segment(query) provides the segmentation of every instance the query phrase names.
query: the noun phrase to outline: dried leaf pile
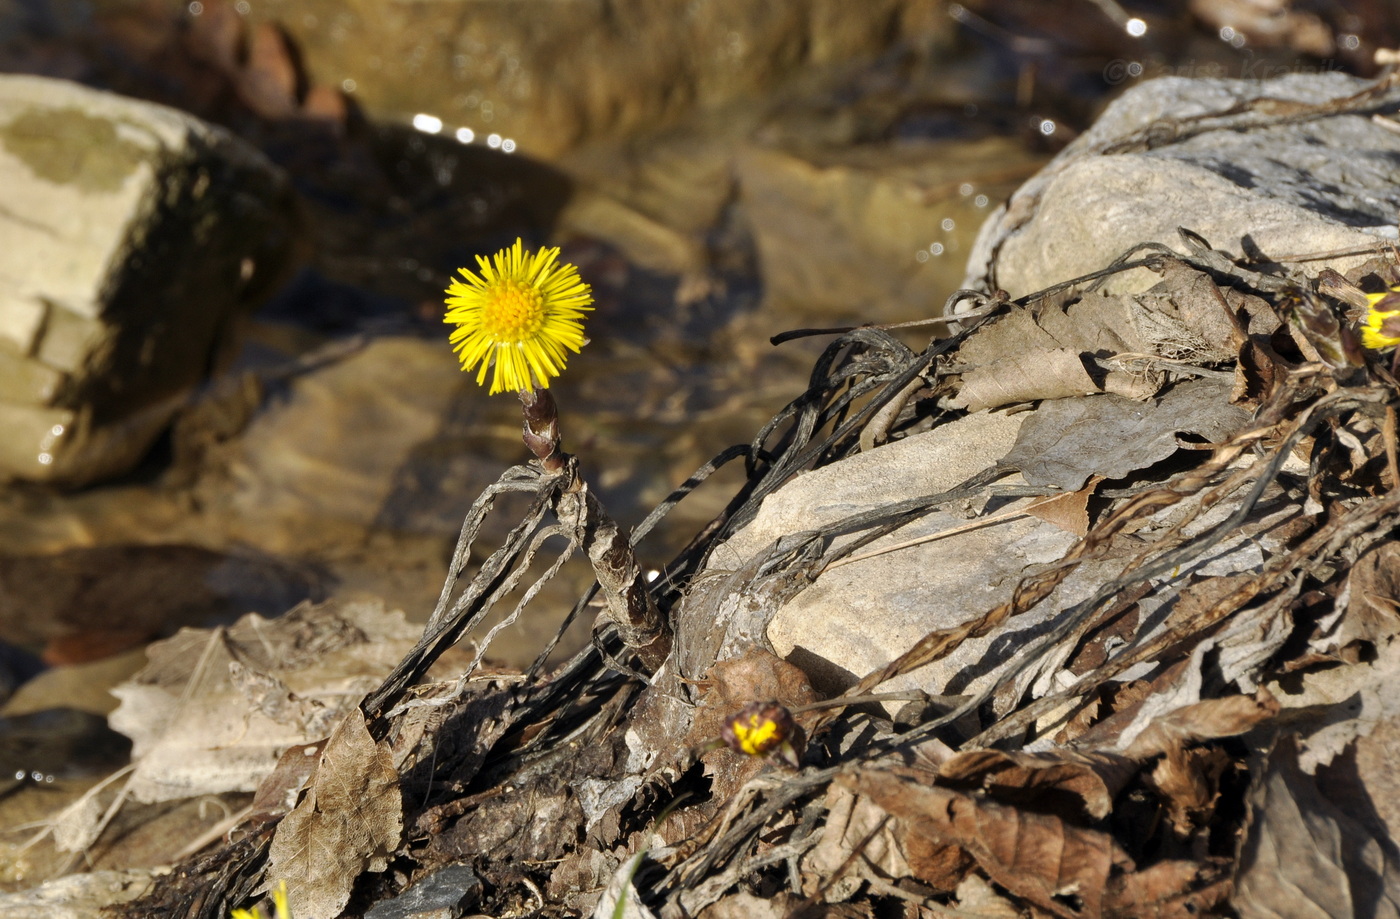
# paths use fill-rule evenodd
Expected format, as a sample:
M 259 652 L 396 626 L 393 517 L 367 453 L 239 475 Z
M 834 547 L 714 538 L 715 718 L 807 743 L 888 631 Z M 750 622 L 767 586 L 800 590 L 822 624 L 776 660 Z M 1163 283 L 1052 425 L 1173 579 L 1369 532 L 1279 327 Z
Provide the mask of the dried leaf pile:
M 300 919 L 357 915 L 454 865 L 468 864 L 480 880 L 460 909 L 495 916 L 1135 917 L 1400 915 L 1391 768 L 1400 740 L 1400 566 L 1395 383 L 1385 358 L 1359 350 L 1345 302 L 1321 295 L 1296 269 L 1245 267 L 1186 232 L 1187 256 L 1142 246 L 1103 271 L 1014 302 L 960 291 L 957 330 L 916 353 L 883 329 L 857 328 L 836 339 L 813 368 L 812 385 L 754 438 L 705 466 L 631 535 L 643 557 L 651 527 L 722 464 L 742 460 L 748 475 L 726 509 L 650 582 L 650 598 L 675 630 L 675 650 L 654 674 L 601 620 L 592 647 L 560 667 L 508 675 L 479 669 L 482 650 L 456 681 L 422 682 L 430 665 L 499 606 L 516 615 L 587 538 L 559 509 L 561 478 L 533 465 L 513 468 L 482 497 L 465 524 L 451 580 L 424 635 L 377 690 L 337 723 L 301 790 L 281 765 L 265 782 L 264 806 L 221 847 L 184 862 L 126 913 L 219 919 L 285 878 Z M 835 699 L 822 699 L 796 661 L 777 658 L 763 635 L 767 620 L 829 567 L 936 510 L 1035 495 L 1040 518 L 1079 535 L 1060 563 L 1026 571 L 1008 600 L 927 635 Z M 780 540 L 733 571 L 716 568 L 713 550 L 755 518 L 761 502 L 799 474 L 899 438 L 934 435 L 951 418 L 1008 406 L 1035 406 L 1006 459 L 942 494 L 921 495 Z M 1045 626 L 1000 660 L 975 694 L 886 693 L 883 686 L 1038 608 Z M 799 770 L 711 743 L 748 702 L 785 705 L 806 739 Z M 476 530 L 504 493 L 531 495 L 532 509 L 480 565 L 470 562 Z M 1155 271 L 1161 281 L 1145 295 L 1108 297 L 1096 282 L 1129 268 Z M 1377 290 L 1394 281 L 1392 260 L 1378 257 L 1330 290 Z M 1079 570 L 1096 572 L 1093 590 L 1075 600 L 1056 590 Z

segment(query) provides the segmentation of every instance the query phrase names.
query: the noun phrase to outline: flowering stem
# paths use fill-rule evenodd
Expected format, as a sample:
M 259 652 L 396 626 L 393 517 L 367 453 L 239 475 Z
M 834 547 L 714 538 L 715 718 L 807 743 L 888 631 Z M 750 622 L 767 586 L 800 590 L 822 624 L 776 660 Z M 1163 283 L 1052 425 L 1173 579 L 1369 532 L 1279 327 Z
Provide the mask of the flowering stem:
M 576 461 L 562 450 L 557 405 L 548 390 L 526 390 L 519 393 L 524 415 L 523 440 L 547 473 L 569 476 L 570 480 L 557 499 L 554 510 L 561 523 L 571 528 L 588 558 L 604 599 L 608 617 L 613 621 L 624 644 L 637 654 L 645 668 L 654 673 L 666 661 L 672 646 L 672 630 L 652 598 L 627 534 L 619 527 L 579 475 Z
M 562 451 L 557 405 L 548 389 L 528 389 L 518 392 L 523 409 L 523 439 L 525 444 L 540 461 L 545 471 L 554 474 L 563 471 L 568 456 Z

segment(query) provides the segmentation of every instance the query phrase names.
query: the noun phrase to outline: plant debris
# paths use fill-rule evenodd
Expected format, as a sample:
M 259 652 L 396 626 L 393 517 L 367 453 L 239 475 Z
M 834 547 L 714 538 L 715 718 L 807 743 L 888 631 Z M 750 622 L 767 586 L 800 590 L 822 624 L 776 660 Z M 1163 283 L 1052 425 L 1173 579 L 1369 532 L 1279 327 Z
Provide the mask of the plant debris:
M 583 540 L 551 520 L 565 475 L 533 466 L 510 469 L 468 515 L 448 586 L 425 634 L 360 706 L 340 715 L 309 779 L 287 764 L 267 780 L 268 797 L 293 799 L 289 814 L 266 808 L 230 842 L 182 864 L 123 914 L 218 919 L 284 878 L 301 918 L 359 914 L 451 864 L 468 864 L 482 884 L 481 912 L 554 916 L 918 916 L 1159 917 L 1398 914 L 1400 891 L 1387 819 L 1361 800 L 1400 718 L 1400 602 L 1394 530 L 1400 521 L 1395 384 L 1384 359 L 1359 350 L 1343 309 L 1286 266 L 1246 269 L 1187 232 L 1188 256 L 1140 246 L 1103 271 L 1016 301 L 958 292 L 960 328 L 917 353 L 883 330 L 862 327 L 839 335 L 814 366 L 811 386 L 747 444 L 728 449 L 698 471 L 630 536 L 643 554 L 651 527 L 722 465 L 742 459 L 747 475 L 727 507 L 646 585 L 647 599 L 674 629 L 674 645 L 658 670 L 621 640 L 612 619 L 600 619 L 591 646 L 551 672 L 540 660 L 521 674 L 469 669 L 457 680 L 423 682 L 430 664 L 514 590 L 534 596 L 541 568 L 530 564 L 550 535 L 566 543 L 542 577 L 552 576 Z M 1040 497 L 1046 522 L 1076 535 L 1059 563 L 1026 569 L 1005 600 L 928 631 L 899 655 L 822 700 L 798 655 L 775 657 L 764 632 L 773 615 L 840 561 L 938 510 L 977 516 L 1004 497 Z M 931 435 L 969 411 L 1026 402 L 1032 411 L 1009 455 L 958 485 L 782 536 L 729 570 L 715 551 L 756 517 L 761 503 L 803 472 L 837 463 L 879 441 Z M 891 691 L 886 685 L 986 635 L 1011 636 L 971 690 Z M 475 566 L 470 549 L 496 495 L 532 494 L 535 503 L 502 545 Z M 1092 287 L 1107 272 L 1146 267 L 1163 278 L 1148 294 L 1109 298 Z M 759 759 L 771 734 L 806 738 L 796 766 Z M 308 713 L 269 682 L 257 710 Z M 1007 625 L 1035 609 L 1042 627 L 1014 634 Z M 1372 287 L 1381 259 L 1346 281 Z M 1094 575 L 1088 586 L 1059 590 L 1079 570 Z M 741 753 L 713 743 L 727 730 Z

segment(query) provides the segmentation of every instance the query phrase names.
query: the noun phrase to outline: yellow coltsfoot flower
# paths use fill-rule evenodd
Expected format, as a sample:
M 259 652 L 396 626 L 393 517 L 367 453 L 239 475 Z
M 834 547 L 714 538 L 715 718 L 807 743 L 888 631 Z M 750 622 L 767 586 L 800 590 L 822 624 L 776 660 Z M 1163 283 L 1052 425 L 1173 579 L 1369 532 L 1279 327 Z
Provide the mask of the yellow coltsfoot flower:
M 1400 345 L 1400 287 L 1392 287 L 1385 292 L 1366 295 L 1368 306 L 1366 315 L 1361 327 L 1362 344 L 1369 349 L 1380 350 Z
M 582 281 L 575 266 L 557 261 L 559 248 L 545 248 L 537 252 L 526 252 L 519 238 L 514 245 L 497 253 L 490 260 L 477 255 L 480 275 L 466 268 L 458 269 L 464 280 L 454 280 L 447 290 L 445 323 L 457 325 L 449 337 L 465 371 L 478 368 L 477 383 L 483 386 L 489 368 L 493 368 L 490 393 L 548 388 L 550 378 L 561 374 L 569 351 L 577 353 L 586 341 L 581 323 L 585 313 L 594 307 L 590 286 Z
M 287 891 L 285 881 L 279 881 L 278 885 L 272 892 L 275 912 L 274 919 L 292 919 L 287 897 Z M 255 907 L 251 910 L 237 909 L 231 911 L 231 919 L 264 919 L 260 908 Z
M 770 758 L 795 769 L 800 762 L 805 739 L 802 729 L 797 725 L 788 709 L 777 702 L 754 702 L 745 706 L 727 720 L 721 728 L 720 741 L 733 750 L 750 756 Z

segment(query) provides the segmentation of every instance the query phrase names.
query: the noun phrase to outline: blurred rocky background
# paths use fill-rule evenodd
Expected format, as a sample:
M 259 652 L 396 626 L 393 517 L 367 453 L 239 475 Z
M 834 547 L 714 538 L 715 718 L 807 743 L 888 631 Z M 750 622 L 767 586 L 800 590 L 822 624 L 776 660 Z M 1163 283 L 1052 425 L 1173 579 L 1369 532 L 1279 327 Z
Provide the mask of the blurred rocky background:
M 842 0 L 646 0 L 383 2 L 379 0 L 0 0 L 0 568 L 0 681 L 14 715 L 57 708 L 103 711 L 115 704 L 99 691 L 142 665 L 141 644 L 184 625 L 226 622 L 251 609 L 274 614 L 301 599 L 372 594 L 420 621 L 432 608 L 464 510 L 505 466 L 523 460 L 514 399 L 488 397 L 458 370 L 441 325 L 441 293 L 455 269 L 522 236 L 529 245 L 560 244 L 596 292 L 591 342 L 558 386 L 566 439 L 617 518 L 629 525 L 727 444 L 742 442 L 801 390 L 824 338 L 769 345 L 785 329 L 934 319 L 962 278 L 978 227 L 1119 93 L 1154 76 L 1263 78 L 1298 72 L 1374 73 L 1373 52 L 1400 44 L 1396 3 L 1201 2 Z M 521 624 L 491 648 L 508 661 L 528 660 L 568 607 L 562 586 L 556 614 Z M 682 505 L 667 521 L 661 545 L 682 545 L 722 503 L 721 490 Z

